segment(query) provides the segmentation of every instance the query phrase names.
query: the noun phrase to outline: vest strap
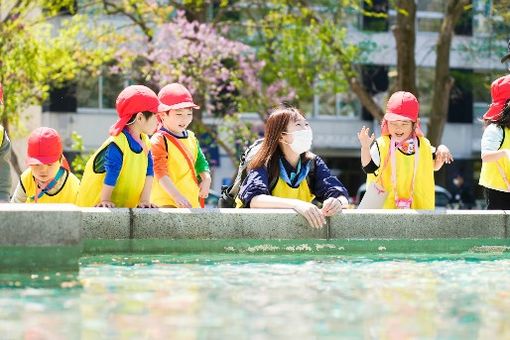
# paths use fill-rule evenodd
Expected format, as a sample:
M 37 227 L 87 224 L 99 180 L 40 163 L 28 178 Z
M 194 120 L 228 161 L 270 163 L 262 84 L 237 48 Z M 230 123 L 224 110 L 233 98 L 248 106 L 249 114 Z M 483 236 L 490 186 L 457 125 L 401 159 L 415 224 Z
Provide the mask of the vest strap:
M 60 167 L 56 175 L 51 181 L 50 183 L 43 188 L 39 188 L 36 181 L 37 188 L 36 189 L 36 194 L 29 199 L 33 200 L 36 204 L 39 198 L 40 198 L 55 186 L 56 184 L 60 179 L 64 173 L 65 171 L 63 167 Z
M 190 152 L 189 151 L 181 141 L 167 132 L 163 130 L 158 131 L 163 134 L 169 141 L 177 147 L 177 148 L 182 154 L 186 160 L 191 171 L 193 176 L 193 178 L 198 187 L 199 184 L 192 159 L 193 158 Z M 199 198 L 201 207 L 204 208 L 205 204 L 205 199 L 201 197 Z

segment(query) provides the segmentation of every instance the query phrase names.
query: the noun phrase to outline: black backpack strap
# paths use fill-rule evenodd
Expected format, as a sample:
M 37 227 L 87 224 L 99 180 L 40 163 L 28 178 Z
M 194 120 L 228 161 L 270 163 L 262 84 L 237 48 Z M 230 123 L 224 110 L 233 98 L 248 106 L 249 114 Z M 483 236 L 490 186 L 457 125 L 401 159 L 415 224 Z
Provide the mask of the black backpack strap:
M 258 139 L 249 146 L 243 153 L 240 158 L 240 162 L 238 168 L 236 176 L 233 182 L 228 186 L 222 186 L 220 198 L 218 203 L 219 207 L 226 208 L 231 208 L 235 207 L 235 200 L 239 192 L 240 187 L 247 175 L 247 160 L 248 156 L 252 150 L 263 142 L 263 139 Z

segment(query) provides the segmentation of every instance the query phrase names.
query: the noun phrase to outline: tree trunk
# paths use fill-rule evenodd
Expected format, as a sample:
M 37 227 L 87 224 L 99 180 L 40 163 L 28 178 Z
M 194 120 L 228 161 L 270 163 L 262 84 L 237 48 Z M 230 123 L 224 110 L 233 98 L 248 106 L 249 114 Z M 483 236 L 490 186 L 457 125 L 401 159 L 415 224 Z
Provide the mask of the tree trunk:
M 446 11 L 439 34 L 436 53 L 436 62 L 434 88 L 432 104 L 428 126 L 428 133 L 427 137 L 431 141 L 432 145 L 439 145 L 441 141 L 442 135 L 448 112 L 448 107 L 450 92 L 453 85 L 453 78 L 451 78 L 449 73 L 450 61 L 450 52 L 452 39 L 455 25 L 458 21 L 461 15 L 465 5 L 469 4 L 469 0 L 448 0 Z
M 349 84 L 351 89 L 357 96 L 361 103 L 371 114 L 376 120 L 381 121 L 384 115 L 384 110 L 375 102 L 373 98 L 366 90 L 360 82 L 355 77 L 349 78 Z
M 397 12 L 396 25 L 391 28 L 395 38 L 397 54 L 397 79 L 394 91 L 407 91 L 412 93 L 418 97 L 418 93 L 416 83 L 416 73 L 415 50 L 416 31 L 415 27 L 416 13 L 416 5 L 415 1 L 403 0 L 399 0 L 396 2 Z

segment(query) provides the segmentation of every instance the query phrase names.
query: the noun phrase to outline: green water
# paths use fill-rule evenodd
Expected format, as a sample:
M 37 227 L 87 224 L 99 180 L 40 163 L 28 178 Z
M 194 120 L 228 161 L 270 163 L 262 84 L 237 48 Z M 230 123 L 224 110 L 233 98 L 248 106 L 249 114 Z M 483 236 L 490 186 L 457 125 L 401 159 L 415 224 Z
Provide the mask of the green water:
M 510 337 L 510 255 L 500 247 L 490 251 L 465 254 L 423 254 L 319 255 L 307 253 L 291 254 L 173 254 L 161 255 L 143 254 L 86 256 L 80 259 L 79 273 L 71 274 L 54 273 L 48 277 L 14 278 L 22 286 L 29 280 L 58 283 L 62 288 L 0 288 L 0 334 L 2 339 L 91 339 L 114 338 L 154 339 L 169 338 L 199 339 L 294 338 L 389 338 L 489 339 Z

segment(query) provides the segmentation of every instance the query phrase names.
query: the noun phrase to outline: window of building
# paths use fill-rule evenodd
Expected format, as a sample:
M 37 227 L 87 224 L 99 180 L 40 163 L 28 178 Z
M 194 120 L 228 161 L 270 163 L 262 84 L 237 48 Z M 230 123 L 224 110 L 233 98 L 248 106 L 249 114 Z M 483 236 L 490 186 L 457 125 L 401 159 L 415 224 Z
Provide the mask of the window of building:
M 55 87 L 50 88 L 48 100 L 46 102 L 43 106 L 43 111 L 47 111 L 64 113 L 77 112 L 77 101 L 76 97 L 77 89 L 76 83 L 72 82 L 69 82 L 57 88 Z
M 420 103 L 420 118 L 428 117 L 431 110 L 432 105 L 433 93 L 435 74 L 435 68 L 427 67 L 417 67 L 416 74 L 418 94 L 417 96 Z
M 323 117 L 355 117 L 359 116 L 361 106 L 357 97 L 353 92 L 348 90 L 348 91 L 341 93 L 325 92 L 314 96 L 313 109 L 314 116 Z
M 454 81 L 450 94 L 448 112 L 448 122 L 457 123 L 471 123 L 473 120 L 473 85 L 475 77 L 472 69 L 451 69 L 450 74 Z
M 118 95 L 128 84 L 122 75 L 114 74 L 106 74 L 106 73 L 97 77 L 80 77 L 77 86 L 78 89 L 77 94 L 77 99 L 78 107 L 82 108 L 103 109 L 115 109 L 115 102 Z
M 379 32 L 384 31 L 388 31 L 389 26 L 388 11 L 389 7 L 388 0 L 372 0 L 371 3 L 363 0 L 363 13 L 361 17 L 361 29 L 367 31 L 375 31 Z

